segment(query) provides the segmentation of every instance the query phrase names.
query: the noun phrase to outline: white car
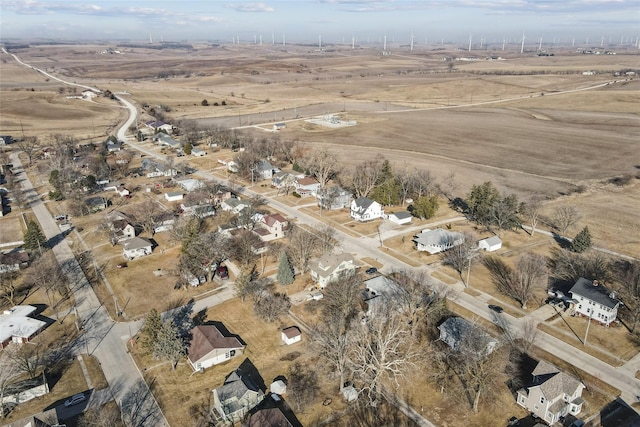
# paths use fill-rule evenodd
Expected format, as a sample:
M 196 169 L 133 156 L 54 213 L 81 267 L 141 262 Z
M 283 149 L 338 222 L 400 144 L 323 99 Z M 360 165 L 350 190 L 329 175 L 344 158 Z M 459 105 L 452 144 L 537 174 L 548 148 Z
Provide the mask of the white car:
M 64 404 L 65 407 L 69 407 L 77 404 L 82 402 L 86 400 L 86 396 L 82 393 L 73 396 L 65 401 Z

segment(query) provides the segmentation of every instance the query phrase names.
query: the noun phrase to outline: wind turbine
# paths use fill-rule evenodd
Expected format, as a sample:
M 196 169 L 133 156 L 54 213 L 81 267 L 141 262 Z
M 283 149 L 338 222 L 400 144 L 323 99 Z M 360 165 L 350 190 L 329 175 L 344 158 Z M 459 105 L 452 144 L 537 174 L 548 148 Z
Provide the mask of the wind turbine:
M 411 34 L 410 51 L 413 51 L 414 43 L 414 36 L 412 32 Z
M 319 43 L 318 45 L 320 50 L 322 50 L 322 38 L 320 34 L 319 37 Z
M 520 53 L 523 54 L 524 48 L 525 39 L 526 39 L 525 33 L 523 33 L 521 46 L 521 50 Z
M 604 44 L 604 37 L 602 34 L 601 39 L 600 47 L 603 48 Z
M 504 51 L 505 50 L 506 38 L 504 35 L 503 38 L 502 51 Z
M 275 45 L 275 36 L 273 31 L 272 34 L 272 45 Z
M 542 41 L 542 35 L 539 39 L 539 44 L 538 51 L 541 51 Z
M 468 50 L 470 53 L 471 49 L 472 40 L 472 36 L 470 33 L 469 37 L 469 41 Z
M 282 37 L 282 46 L 286 46 L 286 42 L 285 35 L 283 32 Z
M 153 43 L 152 38 L 151 32 L 149 35 L 149 43 L 151 44 Z
M 386 51 L 387 37 L 385 33 L 383 41 L 383 51 L 387 52 Z
M 352 50 L 355 49 L 355 36 L 352 36 Z

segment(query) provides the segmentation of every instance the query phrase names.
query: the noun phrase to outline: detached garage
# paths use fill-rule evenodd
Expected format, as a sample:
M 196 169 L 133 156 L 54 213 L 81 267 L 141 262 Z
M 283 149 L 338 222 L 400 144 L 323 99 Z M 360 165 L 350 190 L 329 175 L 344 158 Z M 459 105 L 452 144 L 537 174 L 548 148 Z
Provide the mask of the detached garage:
M 488 238 L 480 240 L 478 244 L 479 249 L 482 249 L 488 252 L 498 251 L 502 246 L 502 240 L 497 236 L 493 236 Z
M 282 330 L 281 336 L 286 345 L 291 345 L 297 342 L 301 341 L 301 333 L 300 329 L 296 326 L 292 326 Z
M 401 212 L 391 213 L 388 216 L 389 221 L 399 225 L 410 224 L 412 220 L 412 214 L 407 211 L 399 211 Z

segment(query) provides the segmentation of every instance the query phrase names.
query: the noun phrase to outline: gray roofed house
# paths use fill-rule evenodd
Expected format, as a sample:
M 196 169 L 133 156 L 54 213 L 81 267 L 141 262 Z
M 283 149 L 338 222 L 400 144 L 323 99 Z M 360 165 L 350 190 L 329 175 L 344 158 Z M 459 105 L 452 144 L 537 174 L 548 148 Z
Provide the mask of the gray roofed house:
M 526 387 L 517 391 L 517 404 L 524 407 L 551 425 L 567 414 L 576 415 L 580 412 L 584 401 L 580 395 L 585 387 L 581 381 L 561 371 L 555 366 L 543 360 L 539 362 L 532 373 L 533 381 Z
M 320 287 L 323 288 L 330 282 L 341 278 L 355 272 L 356 267 L 353 256 L 347 253 L 337 254 L 327 253 L 317 260 L 313 260 L 309 263 L 309 267 L 312 279 L 317 282 Z
M 240 421 L 251 409 L 259 404 L 264 398 L 264 392 L 246 375 L 240 369 L 236 369 L 235 371 L 228 375 L 222 386 L 213 390 L 214 400 L 214 408 L 219 415 L 225 420 L 232 422 Z
M 256 174 L 254 177 L 255 180 L 260 180 L 271 179 L 275 171 L 277 174 L 278 169 L 273 166 L 269 161 L 265 160 L 260 160 L 256 165 L 254 171 Z
M 388 302 L 394 299 L 394 297 L 400 293 L 401 289 L 396 282 L 382 275 L 364 281 L 365 289 L 361 294 L 368 307 L 367 315 L 378 314 L 388 307 Z
M 455 246 L 457 246 L 463 243 L 463 235 L 457 232 L 453 232 L 439 228 L 433 230 L 426 229 L 419 234 L 415 235 L 413 240 L 416 244 L 418 251 L 426 251 L 431 254 L 435 254 L 449 249 Z
M 411 223 L 412 217 L 411 213 L 407 211 L 399 211 L 401 212 L 390 213 L 388 216 L 389 221 L 393 222 L 400 225 L 405 224 Z
M 616 319 L 618 309 L 620 305 L 620 301 L 616 297 L 615 293 L 611 291 L 601 284 L 596 280 L 591 281 L 580 277 L 570 290 L 573 302 L 572 307 L 575 312 L 581 315 L 589 317 L 607 326 Z
M 362 222 L 372 220 L 378 218 L 382 218 L 384 214 L 382 207 L 379 203 L 366 197 L 359 197 L 351 202 L 351 208 L 350 213 L 351 217 L 358 221 Z
M 495 348 L 497 344 L 496 340 L 478 326 L 470 323 L 464 319 L 459 317 L 450 317 L 443 322 L 438 328 L 440 332 L 439 340 L 442 341 L 455 351 L 462 351 L 473 352 L 480 356 L 490 354 Z
M 333 210 L 342 209 L 350 206 L 352 195 L 350 192 L 337 185 L 336 186 L 326 187 L 319 189 L 316 196 L 317 198 L 318 204 L 322 209 Z
M 491 237 L 483 239 L 478 242 L 478 248 L 490 252 L 496 251 L 502 247 L 502 243 L 501 239 L 497 236 L 491 236 Z
M 167 134 L 161 132 L 156 134 L 155 138 L 161 146 L 162 145 L 175 149 L 178 149 L 182 147 L 181 143 L 175 140 Z
M 153 246 L 151 242 L 147 239 L 139 237 L 135 237 L 125 240 L 121 243 L 123 248 L 123 255 L 127 260 L 132 260 L 138 257 L 145 256 L 151 254 Z

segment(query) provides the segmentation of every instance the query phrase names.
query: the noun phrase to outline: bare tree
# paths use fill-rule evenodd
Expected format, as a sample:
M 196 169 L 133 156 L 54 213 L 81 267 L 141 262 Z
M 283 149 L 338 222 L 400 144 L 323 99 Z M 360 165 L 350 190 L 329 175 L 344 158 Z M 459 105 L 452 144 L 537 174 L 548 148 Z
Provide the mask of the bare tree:
M 526 319 L 523 323 L 521 332 L 519 338 L 520 347 L 522 352 L 528 353 L 532 349 L 536 339 L 538 335 L 538 331 L 537 324 L 534 319 Z
M 147 422 L 161 415 L 158 411 L 158 407 L 155 402 L 152 392 L 154 385 L 153 380 L 148 386 L 143 379 L 138 379 L 133 386 L 128 388 L 121 402 L 122 419 L 126 427 L 144 427 L 150 424 Z
M 318 250 L 319 254 L 325 254 L 333 251 L 334 248 L 338 245 L 338 241 L 336 237 L 336 229 L 330 225 L 325 224 L 320 226 L 315 227 L 318 246 Z
M 35 378 L 40 368 L 44 366 L 45 361 L 45 357 L 42 346 L 38 343 L 29 343 L 31 344 L 22 346 L 10 353 L 12 361 L 14 362 L 20 372 L 27 374 L 31 379 Z
M 44 291 L 49 301 L 49 306 L 55 310 L 57 303 L 54 296 L 59 295 L 65 299 L 68 295 L 69 291 L 68 286 L 68 281 L 67 277 L 59 266 L 52 253 L 49 251 L 32 263 L 25 278 L 25 283 L 31 284 L 37 288 Z
M 418 354 L 410 335 L 408 326 L 397 313 L 390 310 L 385 314 L 378 315 L 365 322 L 354 322 L 352 326 L 353 332 L 353 339 L 350 351 L 350 362 L 354 378 L 357 378 L 361 385 L 361 392 L 366 393 L 371 404 L 387 396 L 387 389 L 391 395 L 396 393 L 400 386 L 400 381 L 414 364 Z
M 109 404 L 105 404 L 99 407 L 90 407 L 85 410 L 78 421 L 78 427 L 124 427 L 119 409 L 115 403 L 111 403 Z
M 158 202 L 148 197 L 144 202 L 138 204 L 132 212 L 132 214 L 137 224 L 148 234 L 153 235 L 155 226 L 158 225 L 158 220 L 159 215 L 166 212 L 162 205 Z
M 312 347 L 314 351 L 323 361 L 329 365 L 329 369 L 337 374 L 339 381 L 339 390 L 343 389 L 348 367 L 348 353 L 350 348 L 351 336 L 350 324 L 345 324 L 344 322 L 322 321 L 312 330 Z
M 290 366 L 287 372 L 287 388 L 288 394 L 292 399 L 296 406 L 296 411 L 303 411 L 305 407 L 309 405 L 317 396 L 320 389 L 318 382 L 318 378 L 315 370 L 306 368 L 301 362 L 296 362 Z
M 382 176 L 382 170 L 383 158 L 380 156 L 372 160 L 368 160 L 358 165 L 356 165 L 351 169 L 351 173 L 345 176 L 345 185 L 352 189 L 356 198 L 364 197 L 368 196 L 373 189 L 379 182 Z
M 414 186 L 415 180 L 415 175 L 407 170 L 406 163 L 404 169 L 399 171 L 395 173 L 395 181 L 399 190 L 402 206 L 404 207 L 407 199 L 412 190 Z
M 14 345 L 7 348 L 0 352 L 0 417 L 5 417 L 7 413 L 7 409 L 5 401 L 5 397 L 10 393 L 12 383 L 20 372 L 16 363 L 14 362 L 12 353 L 17 350 Z
M 491 256 L 484 259 L 483 263 L 487 268 L 498 291 L 516 300 L 521 304 L 523 309 L 526 309 L 527 302 L 532 298 L 536 290 L 545 288 L 547 281 L 547 269 L 546 260 L 543 256 L 532 253 L 525 253 L 517 260 L 515 269 L 511 267 L 499 258 Z
M 287 250 L 287 253 L 292 264 L 298 273 L 302 273 L 306 271 L 309 261 L 314 255 L 318 253 L 320 243 L 318 238 L 313 234 L 304 229 L 294 225 L 292 225 L 289 232 L 289 242 Z
M 288 312 L 291 306 L 290 298 L 287 295 L 280 293 L 271 294 L 270 292 L 264 292 L 260 298 L 255 301 L 254 306 L 254 310 L 259 317 L 268 322 L 272 322 L 275 321 Z
M 256 251 L 262 244 L 261 239 L 252 231 L 248 229 L 239 230 L 233 237 L 231 246 L 232 248 L 232 257 L 245 266 L 252 264 L 252 263 L 256 256 Z
M 337 156 L 327 148 L 322 148 L 318 150 L 314 150 L 308 157 L 308 159 L 304 164 L 314 178 L 315 177 L 320 184 L 321 188 L 324 188 L 331 179 L 334 178 L 337 173 Z
M 635 333 L 640 322 L 640 261 L 637 260 L 633 261 L 624 261 L 619 269 L 621 271 L 620 280 L 620 284 L 617 288 L 620 300 L 624 303 L 624 307 L 620 314 L 629 321 L 629 332 Z
M 582 277 L 592 280 L 597 280 L 603 283 L 611 281 L 612 277 L 612 266 L 610 258 L 601 252 L 595 251 L 580 254 L 564 249 L 554 249 L 552 253 L 550 261 L 550 269 L 553 273 L 553 277 L 557 279 L 571 282 L 575 282 Z
M 39 142 L 37 137 L 33 136 L 28 136 L 30 137 L 25 137 L 19 140 L 16 144 L 20 150 L 24 152 L 28 156 L 29 165 L 31 165 L 34 155 L 39 147 Z
M 559 206 L 554 209 L 553 216 L 552 220 L 555 228 L 559 230 L 561 234 L 565 234 L 567 230 L 576 224 L 580 220 L 581 216 L 578 210 L 574 206 L 568 205 L 562 205 L 564 206 Z
M 441 182 L 438 186 L 440 193 L 446 197 L 450 201 L 454 201 L 454 195 L 457 190 L 459 186 L 455 179 L 455 172 L 451 171 Z
M 458 272 L 465 285 L 467 285 L 462 273 L 470 268 L 470 264 L 474 262 L 479 254 L 477 251 L 477 237 L 474 233 L 467 232 L 462 233 L 462 244 L 454 246 L 442 253 L 442 261 L 444 265 L 450 266 Z
M 17 302 L 24 292 L 25 286 L 21 285 L 18 280 L 19 274 L 16 272 L 9 272 L 7 273 L 0 274 L 0 300 L 4 300 L 10 307 L 17 305 Z
M 540 194 L 536 194 L 526 201 L 521 204 L 520 211 L 524 216 L 529 223 L 531 229 L 530 236 L 533 236 L 536 230 L 536 227 L 540 219 L 541 214 L 542 210 L 542 204 L 543 198 Z

